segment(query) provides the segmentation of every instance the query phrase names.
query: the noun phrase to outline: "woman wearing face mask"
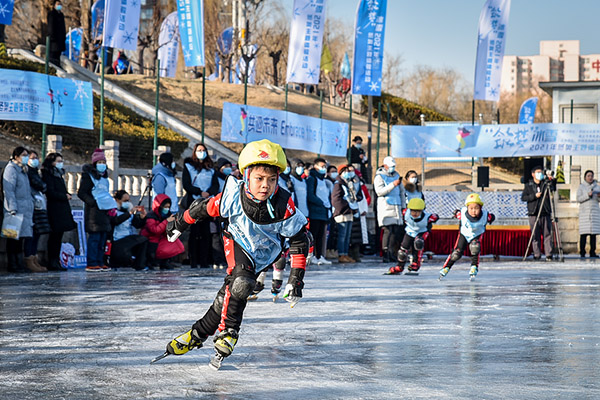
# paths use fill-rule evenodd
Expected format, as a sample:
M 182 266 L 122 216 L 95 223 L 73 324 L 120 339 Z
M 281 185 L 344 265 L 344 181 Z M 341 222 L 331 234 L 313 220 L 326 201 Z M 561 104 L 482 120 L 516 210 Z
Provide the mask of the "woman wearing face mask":
M 228 160 L 224 158 L 219 158 L 217 161 L 216 175 L 217 177 L 219 187 L 217 193 L 219 193 L 223 190 L 225 182 L 228 176 L 229 176 L 233 173 L 232 163 Z
M 105 265 L 104 260 L 105 245 L 108 235 L 112 229 L 110 221 L 109 213 L 113 213 L 117 206 L 116 202 L 110 194 L 109 189 L 108 174 L 105 155 L 103 149 L 96 149 L 92 155 L 92 164 L 85 164 L 82 168 L 82 172 L 80 184 L 77 195 L 84 203 L 85 225 L 85 229 L 88 234 L 87 245 L 87 264 L 86 271 L 110 270 L 109 266 Z
M 404 235 L 402 210 L 406 208 L 406 199 L 402 182 L 402 178 L 395 170 L 396 164 L 393 157 L 388 156 L 383 159 L 383 165 L 377 170 L 374 182 L 374 189 L 377 195 L 377 211 L 378 225 L 383 231 L 381 246 L 384 263 L 395 262 L 400 242 Z
M 206 199 L 215 195 L 219 192 L 219 184 L 217 176 L 213 167 L 214 165 L 209 155 L 205 145 L 200 143 L 195 145 L 192 157 L 185 159 L 182 180 L 183 187 L 186 193 L 185 209 L 196 199 Z M 191 226 L 188 244 L 188 249 L 191 268 L 208 268 L 212 263 L 212 238 L 210 226 L 212 221 L 208 218 Z
M 326 258 L 335 259 L 339 257 L 337 249 L 337 224 L 333 216 L 333 206 L 332 208 L 332 215 L 328 223 L 328 232 L 326 248 Z M 333 192 L 333 187 L 336 181 L 338 176 L 338 172 L 337 167 L 333 165 L 329 165 L 327 169 L 327 174 L 325 180 L 331 193 Z
M 33 204 L 27 172 L 27 165 L 29 157 L 29 152 L 23 147 L 19 146 L 13 150 L 11 159 L 7 164 L 4 170 L 2 179 L 4 199 L 4 208 L 3 213 L 5 219 L 10 215 L 22 214 L 23 221 L 19 231 L 19 239 L 6 239 L 6 248 L 8 263 L 8 271 L 16 273 L 29 272 L 42 272 L 36 269 L 31 269 L 29 264 L 25 268 L 23 260 L 23 243 L 25 238 L 31 238 L 33 235 Z
M 417 183 L 419 182 L 417 173 L 413 170 L 409 170 L 405 175 L 403 182 L 406 199 L 406 205 L 412 198 L 419 198 L 425 201 L 425 198 L 422 192 L 422 187 Z
M 128 267 L 132 266 L 135 270 L 142 270 L 147 269 L 146 262 L 148 239 L 143 236 L 138 234 L 137 229 L 141 229 L 145 226 L 147 213 L 143 206 L 134 207 L 130 200 L 130 194 L 123 190 L 119 190 L 115 194 L 114 198 L 118 205 L 116 215 L 110 218 L 113 226 L 112 237 L 112 244 L 110 258 L 110 264 L 111 268 L 124 267 Z
M 44 234 L 48 234 L 51 230 L 49 223 L 47 209 L 47 202 L 45 193 L 47 189 L 46 185 L 43 181 L 39 173 L 39 157 L 36 151 L 30 150 L 29 159 L 27 164 L 28 176 L 31 189 L 31 193 L 34 203 L 33 226 L 33 237 L 24 239 L 24 247 L 25 261 L 28 269 L 40 272 L 47 272 L 47 268 L 40 264 L 37 256 L 38 250 L 38 245 L 39 237 Z
M 152 266 L 159 265 L 161 270 L 169 270 L 174 268 L 170 261 L 174 257 L 184 252 L 184 247 L 179 239 L 173 242 L 168 242 L 166 232 L 168 223 L 175 220 L 175 215 L 170 212 L 171 204 L 170 198 L 164 194 L 159 194 L 154 198 L 151 212 L 146 216 L 146 223 L 140 234 L 148 238 L 148 260 Z
M 176 164 L 173 155 L 168 152 L 160 154 L 158 162 L 152 169 L 152 186 L 153 196 L 155 197 L 159 194 L 165 194 L 172 200 L 170 212 L 174 213 L 178 213 L 178 199 L 176 187 Z
M 307 201 L 307 191 L 305 178 L 303 177 L 305 173 L 305 163 L 300 159 L 294 159 L 291 168 L 290 178 L 292 182 L 294 189 L 293 197 L 295 205 L 303 214 L 308 217 L 309 213 Z
M 76 225 L 73 218 L 69 201 L 73 198 L 68 192 L 63 176 L 65 172 L 63 168 L 64 164 L 62 155 L 59 153 L 50 153 L 46 157 L 43 163 L 42 172 L 42 180 L 46 185 L 47 209 L 51 231 L 48 237 L 47 247 L 48 261 L 48 270 L 67 270 L 59 263 L 60 251 L 62 242 L 62 238 L 65 232 L 75 229 Z
M 590 258 L 597 258 L 596 247 L 596 235 L 600 234 L 600 208 L 599 204 L 600 198 L 600 187 L 594 177 L 594 172 L 588 169 L 584 175 L 584 181 L 577 190 L 577 200 L 579 203 L 579 222 L 580 244 L 580 257 L 585 259 L 587 235 L 590 237 L 590 249 L 589 254 Z
M 344 165 L 339 168 L 339 175 L 334 186 L 332 194 L 333 215 L 335 220 L 338 225 L 338 235 L 337 246 L 339 255 L 338 260 L 341 263 L 352 263 L 356 261 L 348 256 L 349 249 L 354 216 L 359 217 L 359 207 L 358 202 L 362 199 L 363 195 L 361 191 L 357 189 L 354 180 L 356 176 L 355 169 L 352 165 Z

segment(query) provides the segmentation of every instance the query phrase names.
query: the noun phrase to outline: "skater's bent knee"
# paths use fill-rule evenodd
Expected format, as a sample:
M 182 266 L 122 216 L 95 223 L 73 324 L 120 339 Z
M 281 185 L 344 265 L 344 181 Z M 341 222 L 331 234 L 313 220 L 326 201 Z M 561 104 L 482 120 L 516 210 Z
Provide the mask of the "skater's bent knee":
M 243 276 L 239 276 L 234 279 L 231 289 L 231 294 L 233 298 L 240 299 L 246 299 L 253 291 L 255 287 L 256 281 L 249 277 Z
M 469 248 L 472 255 L 477 255 L 480 253 L 481 249 L 481 244 L 478 240 L 474 240 L 469 244 Z
M 424 247 L 425 242 L 423 238 L 417 237 L 414 241 L 414 248 L 419 251 L 423 249 Z
M 451 260 L 455 262 L 456 261 L 458 261 L 462 256 L 462 252 L 458 249 L 454 249 L 451 255 Z

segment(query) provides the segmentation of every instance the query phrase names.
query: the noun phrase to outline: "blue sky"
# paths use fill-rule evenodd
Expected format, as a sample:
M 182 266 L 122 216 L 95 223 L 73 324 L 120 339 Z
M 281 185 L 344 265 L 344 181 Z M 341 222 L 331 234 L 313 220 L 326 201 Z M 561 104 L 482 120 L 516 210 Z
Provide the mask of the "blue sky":
M 394 54 L 400 54 L 404 61 L 402 68 L 408 72 L 416 65 L 421 64 L 428 65 L 436 68 L 449 67 L 459 71 L 468 82 L 473 82 L 478 21 L 480 12 L 486 0 L 388 0 L 387 20 L 385 42 L 385 51 Z M 600 15 L 600 0 L 512 0 L 505 55 L 530 55 L 539 54 L 539 40 L 580 40 L 580 50 L 582 54 L 600 54 L 600 34 L 598 30 L 598 19 Z M 328 15 L 345 20 L 353 26 L 358 0 L 328 0 Z M 292 0 L 282 0 L 283 5 L 289 6 L 291 16 Z

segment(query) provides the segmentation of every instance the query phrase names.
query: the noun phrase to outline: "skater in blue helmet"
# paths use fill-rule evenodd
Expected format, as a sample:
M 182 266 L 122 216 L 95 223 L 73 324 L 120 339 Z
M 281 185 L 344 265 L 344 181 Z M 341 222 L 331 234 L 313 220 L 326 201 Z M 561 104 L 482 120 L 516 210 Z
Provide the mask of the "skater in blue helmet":
M 465 206 L 455 212 L 455 217 L 460 220 L 460 233 L 454 249 L 447 259 L 443 267 L 440 271 L 440 279 L 446 276 L 455 262 L 459 260 L 468 245 L 471 255 L 470 279 L 473 280 L 478 272 L 479 260 L 479 256 L 481 249 L 481 237 L 486 229 L 486 225 L 491 223 L 495 220 L 495 216 L 482 208 L 484 204 L 480 196 L 476 193 L 471 193 L 467 198 L 465 202 Z
M 281 146 L 265 139 L 247 144 L 240 154 L 238 164 L 244 179 L 239 180 L 231 176 L 227 178 L 223 191 L 212 199 L 197 199 L 167 227 L 168 240 L 174 240 L 186 229 L 197 221 L 211 217 L 219 217 L 222 222 L 225 253 L 228 265 L 225 281 L 212 304 L 201 319 L 194 323 L 190 330 L 172 340 L 167 346 L 166 352 L 154 361 L 170 354 L 181 355 L 192 349 L 201 347 L 210 335 L 215 335 L 214 342 L 216 353 L 210 365 L 218 370 L 223 359 L 232 353 L 237 342 L 241 323 L 248 296 L 254 291 L 257 277 L 261 271 L 272 265 L 281 255 L 284 242 L 288 238 L 291 257 L 291 270 L 283 296 L 293 306 L 301 299 L 307 255 L 311 246 L 311 238 L 306 229 L 307 219 L 295 206 L 290 194 L 285 190 L 278 190 L 278 175 L 287 168 L 287 160 Z
M 425 242 L 432 228 L 432 224 L 436 222 L 439 218 L 437 214 L 431 214 L 425 211 L 425 203 L 423 199 L 419 198 L 413 198 L 408 202 L 407 209 L 403 210 L 403 215 L 405 223 L 405 233 L 403 238 L 397 255 L 398 259 L 397 265 L 390 268 L 386 274 L 391 275 L 401 274 L 404 270 L 404 267 L 409 257 L 409 251 L 412 256 L 412 261 L 408 268 L 410 272 L 416 274 L 420 267 L 422 254 L 425 246 Z

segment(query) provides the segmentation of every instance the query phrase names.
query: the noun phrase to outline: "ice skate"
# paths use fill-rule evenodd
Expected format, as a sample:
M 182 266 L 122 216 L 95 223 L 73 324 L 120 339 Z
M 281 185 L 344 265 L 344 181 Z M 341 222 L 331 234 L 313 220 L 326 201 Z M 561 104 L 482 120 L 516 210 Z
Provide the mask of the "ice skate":
M 173 339 L 171 342 L 167 344 L 166 351 L 162 355 L 157 357 L 151 361 L 151 364 L 164 358 L 170 355 L 182 355 L 193 349 L 202 347 L 204 342 L 206 338 L 202 339 L 198 337 L 198 335 L 189 330 L 183 334 Z
M 419 275 L 419 272 L 420 266 L 418 263 L 414 262 L 409 265 L 408 270 L 405 274 L 406 275 Z
M 221 367 L 222 361 L 232 353 L 239 337 L 236 330 L 229 328 L 227 328 L 216 336 L 214 340 L 215 355 L 210 359 L 209 366 L 217 371 Z
M 404 271 L 404 267 L 399 265 L 395 265 L 397 266 L 391 267 L 389 269 L 384 275 L 400 275 Z
M 281 290 L 281 288 L 283 281 L 279 279 L 273 279 L 272 282 L 271 293 L 273 296 L 273 302 L 276 302 L 277 299 Z
M 475 278 L 478 272 L 478 266 L 476 265 L 472 265 L 470 271 L 470 281 L 475 280 Z
M 262 271 L 259 275 L 256 281 L 254 289 L 252 294 L 249 295 L 247 299 L 249 301 L 253 301 L 257 299 L 258 298 L 258 294 L 263 290 L 264 290 L 264 282 L 266 274 L 266 271 Z
M 450 267 L 445 267 L 441 269 L 439 273 L 440 274 L 439 279 L 440 280 L 441 280 L 449 273 L 450 269 Z

